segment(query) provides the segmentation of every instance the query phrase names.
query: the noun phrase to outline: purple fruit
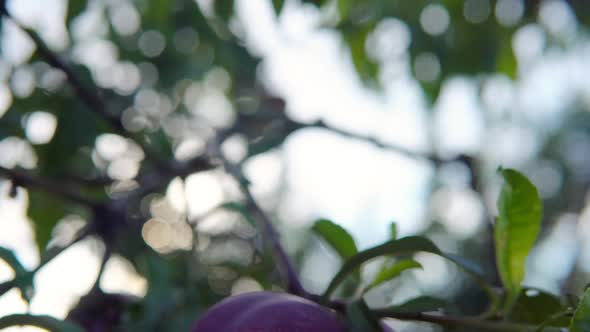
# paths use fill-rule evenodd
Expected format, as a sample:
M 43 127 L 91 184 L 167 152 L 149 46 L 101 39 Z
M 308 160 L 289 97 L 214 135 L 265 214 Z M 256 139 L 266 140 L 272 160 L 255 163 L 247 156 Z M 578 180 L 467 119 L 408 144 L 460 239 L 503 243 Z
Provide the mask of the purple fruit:
M 191 332 L 347 332 L 346 327 L 334 312 L 309 300 L 289 294 L 263 291 L 242 294 L 228 298 L 218 303 L 205 313 L 193 328 Z M 390 329 L 386 328 L 385 332 L 394 332 Z

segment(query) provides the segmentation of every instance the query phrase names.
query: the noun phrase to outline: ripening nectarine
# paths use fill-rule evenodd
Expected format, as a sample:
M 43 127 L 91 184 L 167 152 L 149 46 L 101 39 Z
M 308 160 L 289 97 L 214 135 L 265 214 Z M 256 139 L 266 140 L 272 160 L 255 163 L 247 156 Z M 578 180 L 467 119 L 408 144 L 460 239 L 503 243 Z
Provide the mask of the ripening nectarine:
M 283 293 L 262 291 L 242 294 L 228 298 L 215 305 L 204 314 L 193 328 L 191 332 L 349 332 L 335 312 L 316 303 L 300 297 Z M 390 328 L 384 327 L 386 332 L 393 332 Z

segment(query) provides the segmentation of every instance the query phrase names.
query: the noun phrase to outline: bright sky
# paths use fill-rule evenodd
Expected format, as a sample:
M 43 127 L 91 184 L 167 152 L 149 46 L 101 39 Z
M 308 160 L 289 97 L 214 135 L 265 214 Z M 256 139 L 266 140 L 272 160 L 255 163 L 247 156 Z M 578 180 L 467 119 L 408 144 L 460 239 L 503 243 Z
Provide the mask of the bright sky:
M 321 16 L 313 7 L 300 8 L 290 1 L 277 23 L 266 0 L 238 0 L 238 15 L 254 25 L 246 23 L 246 37 L 253 49 L 264 58 L 262 73 L 269 87 L 287 98 L 290 116 L 302 121 L 324 120 L 336 127 L 368 135 L 418 151 L 432 150 L 430 141 L 436 142 L 435 148 L 443 155 L 484 150 L 484 157 L 493 165 L 517 166 L 535 153 L 538 136 L 556 126 L 565 100 L 572 100 L 579 91 L 590 103 L 590 69 L 585 62 L 590 56 L 590 44 L 585 39 L 566 51 L 551 50 L 545 55 L 533 50 L 543 48 L 545 35 L 538 25 L 529 25 L 519 30 L 513 44 L 522 68 L 521 78 L 514 83 L 502 76 L 486 79 L 483 102 L 479 97 L 472 79 L 462 77 L 452 78 L 444 84 L 439 101 L 434 107 L 434 137 L 428 137 L 428 110 L 419 86 L 412 76 L 405 45 L 398 45 L 399 61 L 385 83 L 384 96 L 365 89 L 358 79 L 337 35 L 316 30 Z M 318 130 L 309 130 L 290 136 L 282 152 L 259 157 L 246 167 L 256 191 L 261 197 L 281 178 L 285 178 L 289 190 L 279 212 L 294 222 L 307 223 L 319 216 L 331 218 L 350 230 L 363 248 L 385 240 L 390 220 L 398 221 L 401 235 L 417 233 L 426 227 L 427 213 L 423 205 L 432 172 L 428 165 L 390 152 L 385 152 L 366 144 Z M 91 240 L 72 248 L 45 268 L 36 280 L 39 293 L 32 302 L 31 311 L 63 317 L 72 303 L 90 287 L 97 272 L 98 261 L 93 252 Z M 458 174 L 445 190 L 435 194 L 434 198 L 449 229 L 459 236 L 470 237 L 481 228 L 483 220 L 482 201 L 466 188 L 460 170 L 448 169 L 449 174 Z M 27 266 L 34 267 L 38 260 L 30 226 L 25 219 L 25 194 L 18 200 L 0 199 L 0 218 L 3 230 L 0 234 L 0 244 L 14 249 Z M 20 0 L 10 2 L 13 14 L 39 29 L 55 48 L 64 47 L 63 0 L 42 1 Z M 137 294 L 141 294 L 145 285 L 132 272 L 125 262 L 116 259 L 107 275 L 115 276 L 102 281 L 106 288 L 119 289 L 125 285 Z M 199 191 L 218 192 L 206 205 L 213 206 L 223 199 L 222 186 L 213 175 L 204 174 L 173 190 L 189 197 L 198 197 Z M 16 30 L 8 26 L 4 34 L 3 55 L 8 62 L 19 63 L 28 52 L 27 43 Z M 542 23 L 559 33 L 571 33 L 571 16 L 553 7 L 561 15 L 541 17 Z M 551 251 L 544 248 L 573 231 L 571 219 L 565 218 L 548 242 L 536 252 L 537 262 L 546 260 Z M 533 262 L 532 268 L 540 277 L 531 279 L 529 283 L 554 290 L 558 276 Z M 0 315 L 27 310 L 15 291 L 0 298 Z M 499 119 L 509 111 L 535 124 L 532 128 Z M 0 281 L 11 277 L 9 269 L 0 264 Z M 4 83 L 0 83 L 0 112 L 3 99 L 8 101 Z M 403 24 L 390 22 L 397 32 L 403 34 Z M 0 151 L 15 153 L 0 141 Z M 425 270 L 422 279 L 427 282 L 430 271 Z M 483 115 L 495 120 L 485 125 Z M 13 331 L 35 331 L 30 328 Z

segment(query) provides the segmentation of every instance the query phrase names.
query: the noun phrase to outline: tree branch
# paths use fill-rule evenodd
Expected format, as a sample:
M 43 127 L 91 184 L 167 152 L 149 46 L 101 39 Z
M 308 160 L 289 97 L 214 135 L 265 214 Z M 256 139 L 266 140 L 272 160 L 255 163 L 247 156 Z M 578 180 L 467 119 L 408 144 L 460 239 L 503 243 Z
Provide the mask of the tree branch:
M 282 107 L 269 105 L 270 111 L 256 113 L 252 114 L 244 113 L 238 113 L 238 118 L 235 126 L 223 133 L 226 137 L 238 131 L 247 135 L 253 132 L 255 136 L 261 135 L 262 132 L 268 130 L 271 134 L 264 135 L 263 140 L 276 140 L 277 136 L 283 139 L 295 131 L 307 128 L 314 128 L 323 129 L 338 135 L 368 143 L 382 149 L 394 152 L 415 160 L 424 160 L 432 163 L 438 165 L 445 161 L 437 157 L 436 155 L 417 152 L 399 145 L 384 142 L 372 136 L 359 134 L 331 126 L 324 121 L 320 120 L 310 123 L 304 123 L 289 118 Z
M 104 243 L 105 247 L 104 252 L 102 256 L 101 261 L 95 282 L 92 287 L 89 293 L 95 290 L 100 290 L 100 282 L 103 275 L 106 269 L 106 266 L 108 262 L 111 257 L 112 252 L 110 246 L 110 244 L 106 243 Z
M 74 239 L 64 246 L 58 247 L 53 247 L 45 251 L 45 255 L 41 259 L 38 265 L 33 269 L 25 274 L 25 276 L 21 275 L 17 275 L 11 280 L 0 283 L 0 296 L 4 295 L 8 291 L 15 287 L 18 287 L 21 282 L 23 277 L 27 276 L 31 276 L 31 281 L 34 274 L 35 274 L 55 258 L 75 244 L 83 239 L 91 233 L 91 224 L 89 224 L 84 227 L 78 231 Z
M 75 190 L 69 186 L 40 177 L 21 170 L 7 168 L 0 166 L 0 176 L 3 176 L 12 181 L 14 185 L 32 189 L 36 189 L 57 195 L 70 201 L 89 207 L 94 207 L 98 206 L 98 202 L 87 198 L 79 194 L 79 191 Z
M 56 178 L 56 180 L 67 184 L 76 186 L 81 187 L 103 187 L 114 184 L 115 180 L 107 176 L 103 176 L 85 177 L 69 174 Z
M 322 120 L 307 124 L 295 121 L 291 119 L 287 119 L 289 126 L 293 126 L 297 130 L 305 128 L 317 128 L 326 130 L 348 138 L 366 142 L 382 149 L 392 151 L 412 159 L 429 161 L 437 165 L 444 161 L 433 155 L 419 153 L 398 145 L 381 141 L 376 138 L 371 136 L 358 134 L 330 126 Z
M 387 317 L 401 320 L 427 322 L 450 328 L 469 328 L 477 331 L 500 332 L 531 332 L 538 331 L 539 326 L 535 325 L 516 323 L 501 321 L 488 321 L 470 317 L 464 317 L 450 316 L 417 312 L 400 312 L 388 309 L 372 309 L 371 311 L 377 318 L 385 318 Z M 560 328 L 547 326 L 544 330 L 546 332 L 560 332 Z
M 280 267 L 279 268 L 283 274 L 287 283 L 287 288 L 288 292 L 294 294 L 305 297 L 310 295 L 303 287 L 294 265 L 280 242 L 280 235 L 273 225 L 272 221 L 257 203 L 249 188 L 249 183 L 239 166 L 235 165 L 225 158 L 221 150 L 219 139 L 218 137 L 211 146 L 213 157 L 220 159 L 227 173 L 237 181 L 243 194 L 244 194 L 248 206 L 255 219 L 259 221 L 263 233 L 271 244 L 277 261 Z

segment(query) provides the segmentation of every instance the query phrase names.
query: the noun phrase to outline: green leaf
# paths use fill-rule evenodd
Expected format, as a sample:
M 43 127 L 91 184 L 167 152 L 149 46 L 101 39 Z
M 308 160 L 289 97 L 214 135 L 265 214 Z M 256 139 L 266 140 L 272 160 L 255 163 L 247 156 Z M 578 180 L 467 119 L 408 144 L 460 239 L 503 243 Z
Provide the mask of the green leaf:
M 174 302 L 174 295 L 172 278 L 176 267 L 171 260 L 167 260 L 160 256 L 154 253 L 148 253 L 137 258 L 140 265 L 137 271 L 146 277 L 149 286 L 146 294 L 142 301 L 142 308 L 141 321 L 148 325 L 144 330 L 154 331 L 159 330 L 155 327 L 160 324 L 161 314 L 165 309 L 170 307 Z
M 169 137 L 166 134 L 163 129 L 158 129 L 149 135 L 148 138 L 149 145 L 161 158 L 165 158 L 169 159 L 174 158 L 174 154 Z
M 426 252 L 441 256 L 453 262 L 464 271 L 474 278 L 477 283 L 481 286 L 493 300 L 496 296 L 492 286 L 487 283 L 480 273 L 474 270 L 463 262 L 464 260 L 459 260 L 453 255 L 447 254 L 441 251 L 433 242 L 426 238 L 418 236 L 411 236 L 389 241 L 382 244 L 364 251 L 360 252 L 347 260 L 333 278 L 322 296 L 327 299 L 348 275 L 357 271 L 362 265 L 370 260 L 380 256 L 385 256 L 406 254 L 410 254 L 418 252 Z
M 442 299 L 434 297 L 428 296 L 421 296 L 409 300 L 399 305 L 392 306 L 391 310 L 398 312 L 423 312 L 436 311 L 440 309 L 450 307 L 450 304 L 446 301 Z
M 42 253 L 50 240 L 54 228 L 61 219 L 65 216 L 67 211 L 65 203 L 57 197 L 34 191 L 28 191 L 29 198 L 28 215 L 33 221 L 33 226 L 35 234 L 35 238 L 39 252 Z
M 368 57 L 366 51 L 366 47 L 365 47 L 367 39 L 373 30 L 373 24 L 360 27 L 347 24 L 342 27 L 342 31 L 344 40 L 349 49 L 353 64 L 362 81 L 368 85 L 377 83 L 377 76 L 379 67 L 378 64 Z
M 66 19 L 66 25 L 69 29 L 71 21 L 78 16 L 86 9 L 88 1 L 84 0 L 68 0 L 67 14 Z
M 496 63 L 495 70 L 506 75 L 513 80 L 517 78 L 518 74 L 518 62 L 516 57 L 512 46 L 513 36 L 513 31 L 505 30 L 497 30 L 496 40 L 495 61 Z
M 498 270 L 507 292 L 507 296 L 505 304 L 505 310 L 509 310 L 518 296 L 521 288 L 521 284 L 525 276 L 526 259 L 538 236 L 541 228 L 542 214 L 542 203 L 537 188 L 523 175 L 514 169 L 500 169 L 499 171 L 505 180 L 497 204 L 499 212 L 495 227 L 495 239 Z
M 352 7 L 353 9 L 354 1 L 352 0 L 338 0 L 338 7 L 340 15 L 342 20 L 346 20 L 349 16 L 351 12 Z
M 144 21 L 146 25 L 165 33 L 169 27 L 170 19 L 174 17 L 172 14 L 175 6 L 171 6 L 169 0 L 151 0 L 145 8 L 145 12 L 142 13 L 142 26 Z
M 585 332 L 590 331 L 590 289 L 586 289 L 586 290 L 580 301 L 569 326 L 570 332 Z
M 499 52 L 497 62 L 498 71 L 506 74 L 509 78 L 513 79 L 517 79 L 518 69 L 518 65 L 516 57 L 514 53 L 510 44 L 511 39 L 507 38 L 509 41 L 503 41 L 503 47 L 499 47 Z
M 103 119 L 88 109 L 79 99 L 66 95 L 66 92 L 49 96 L 41 89 L 36 89 L 34 95 L 28 98 L 18 100 L 19 112 L 25 113 L 42 109 L 54 114 L 57 119 L 57 127 L 53 137 L 49 143 L 34 146 L 38 159 L 37 168 L 41 176 L 50 177 L 62 177 L 74 174 L 88 174 L 89 169 L 94 169 L 94 165 L 88 162 L 88 151 L 92 149 L 97 136 L 108 129 Z M 79 75 L 83 71 L 76 71 Z
M 360 300 L 349 303 L 346 307 L 346 315 L 347 323 L 353 332 L 382 332 L 383 330 L 378 320 L 371 315 L 369 308 L 364 300 L 360 299 Z
M 390 225 L 390 238 L 392 239 L 396 239 L 398 235 L 397 223 L 396 222 L 392 222 Z
M 60 320 L 50 316 L 42 315 L 20 314 L 15 314 L 6 316 L 0 318 L 0 329 L 7 328 L 13 326 L 23 326 L 23 325 L 39 327 L 54 332 L 85 332 L 82 328 L 70 322 Z
M 403 272 L 409 269 L 422 268 L 422 265 L 416 261 L 412 259 L 405 259 L 399 261 L 392 265 L 383 267 L 370 285 L 365 288 L 365 292 L 378 286 L 399 276 Z
M 237 202 L 228 202 L 221 204 L 219 207 L 220 209 L 224 209 L 236 212 L 242 215 L 247 222 L 252 226 L 258 229 L 258 223 L 254 217 L 252 215 L 244 204 Z
M 277 17 L 280 14 L 284 6 L 285 2 L 285 0 L 272 0 L 272 4 L 276 14 L 277 14 Z
M 215 12 L 218 17 L 227 22 L 233 13 L 234 7 L 234 1 L 232 0 L 215 0 L 214 3 Z
M 554 314 L 545 319 L 542 323 L 537 326 L 535 332 L 544 332 L 546 328 L 553 327 L 567 327 L 571 318 L 573 314 L 573 309 L 569 308 Z
M 343 261 L 345 261 L 358 253 L 357 245 L 351 235 L 343 228 L 330 220 L 322 219 L 317 221 L 316 221 L 312 229 L 316 235 L 320 237 L 329 245 L 333 248 Z M 342 295 L 347 296 L 355 294 L 361 282 L 362 277 L 359 269 L 357 269 L 345 277 L 352 277 L 342 286 L 343 293 Z
M 322 6 L 329 2 L 331 0 L 302 0 L 301 2 L 304 4 L 313 4 L 318 6 Z
M 566 310 L 566 308 L 560 299 L 554 295 L 538 289 L 530 288 L 523 288 L 515 302 L 508 317 L 510 321 L 534 324 L 542 324 L 548 318 Z M 568 321 L 567 319 L 559 320 L 551 322 L 555 326 L 567 327 Z
M 335 250 L 344 261 L 358 253 L 357 245 L 352 237 L 343 227 L 327 219 L 323 219 L 316 221 L 312 228 L 312 230 Z

